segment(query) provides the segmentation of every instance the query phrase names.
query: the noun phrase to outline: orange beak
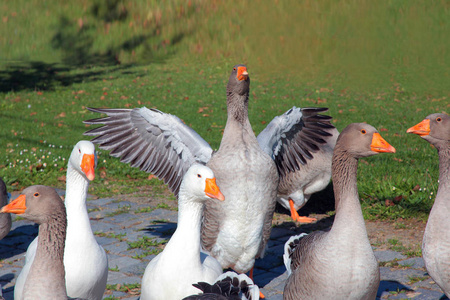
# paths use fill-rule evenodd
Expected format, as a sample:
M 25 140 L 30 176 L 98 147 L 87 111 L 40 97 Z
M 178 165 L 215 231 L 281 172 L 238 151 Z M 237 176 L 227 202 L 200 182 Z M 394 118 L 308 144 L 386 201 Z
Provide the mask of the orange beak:
M 87 178 L 91 181 L 95 179 L 95 158 L 94 154 L 88 155 L 89 154 L 84 154 L 82 159 L 81 166 L 82 171 L 84 172 Z
M 374 133 L 373 136 L 371 145 L 371 150 L 375 152 L 380 152 L 394 153 L 396 152 L 395 148 L 388 143 L 388 142 L 383 139 L 379 133 Z
M 3 207 L 0 211 L 2 213 L 12 213 L 20 215 L 21 214 L 25 213 L 26 209 L 26 196 L 24 195 L 19 195 L 16 199 Z
M 430 131 L 430 119 L 424 119 L 423 121 L 412 127 L 407 130 L 407 133 L 411 133 L 416 134 L 420 136 L 424 136 L 429 135 Z
M 246 80 L 247 80 L 248 76 L 248 73 L 246 67 L 240 66 L 239 68 L 238 66 L 237 74 L 237 78 L 239 81 Z
M 206 181 L 205 194 L 211 198 L 217 199 L 221 201 L 224 201 L 225 199 L 224 195 L 222 193 L 216 183 L 216 179 L 215 178 L 209 179 L 211 178 L 207 178 Z

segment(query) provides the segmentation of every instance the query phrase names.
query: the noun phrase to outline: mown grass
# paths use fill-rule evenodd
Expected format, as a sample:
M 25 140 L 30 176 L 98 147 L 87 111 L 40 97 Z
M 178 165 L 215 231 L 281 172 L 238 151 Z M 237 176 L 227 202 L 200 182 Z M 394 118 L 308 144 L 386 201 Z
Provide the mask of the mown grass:
M 272 118 L 293 106 L 326 106 L 338 130 L 353 122 L 366 122 L 378 128 L 383 137 L 397 149 L 397 154 L 383 154 L 361 160 L 359 167 L 359 189 L 366 219 L 427 217 L 437 190 L 438 163 L 435 149 L 418 137 L 406 134 L 406 129 L 420 121 L 428 114 L 448 110 L 449 106 L 449 39 L 443 37 L 449 28 L 449 4 L 444 1 L 387 1 L 382 3 L 341 1 L 220 1 L 82 1 L 68 2 L 27 0 L 2 3 L 3 19 L 0 28 L 0 50 L 2 54 L 0 81 L 2 131 L 0 135 L 0 174 L 7 182 L 9 190 L 17 190 L 33 184 L 46 184 L 63 188 L 67 159 L 74 144 L 83 137 L 82 133 L 89 129 L 81 121 L 101 116 L 87 111 L 86 107 L 152 107 L 177 115 L 198 132 L 214 148 L 218 148 L 226 119 L 225 87 L 232 65 L 243 62 L 248 64 L 251 78 L 250 119 L 255 132 L 259 133 Z M 100 149 L 97 177 L 91 185 L 91 192 L 101 196 L 132 193 L 144 185 L 152 185 L 158 195 L 167 195 L 161 183 L 142 172 L 121 163 Z

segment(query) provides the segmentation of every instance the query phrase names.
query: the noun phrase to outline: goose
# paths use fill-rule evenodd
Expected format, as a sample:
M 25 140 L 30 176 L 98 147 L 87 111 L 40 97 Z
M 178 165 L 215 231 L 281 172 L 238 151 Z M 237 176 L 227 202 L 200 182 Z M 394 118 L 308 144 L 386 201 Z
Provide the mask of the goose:
M 98 300 L 102 298 L 106 286 L 108 271 L 108 263 L 107 256 L 104 250 L 97 242 L 92 231 L 86 205 L 86 198 L 89 184 L 95 177 L 95 169 L 97 162 L 97 158 L 94 145 L 88 141 L 79 141 L 74 147 L 68 162 L 66 180 L 66 192 L 65 203 L 68 224 L 67 229 L 66 244 L 64 256 L 64 264 L 66 271 L 66 283 L 67 293 L 69 297 L 86 299 L 91 300 Z M 28 246 L 25 264 L 17 279 L 14 291 L 14 299 L 17 300 L 21 299 L 24 284 L 35 255 L 38 242 L 38 237 Z
M 54 189 L 46 186 L 36 185 L 27 188 L 23 190 L 22 194 L 13 201 L 1 209 L 1 213 L 14 213 L 20 215 L 24 218 L 39 224 L 39 238 L 36 253 L 23 287 L 21 300 L 47 299 L 52 300 L 64 300 L 68 299 L 67 297 L 64 278 L 65 274 L 63 260 L 66 231 L 66 214 L 64 205 L 60 198 Z
M 329 134 L 322 137 L 325 141 L 309 160 L 307 163 L 300 161 L 296 162 L 302 168 L 291 169 L 286 172 L 281 168 L 279 169 L 280 179 L 277 195 L 277 201 L 286 209 L 290 211 L 291 217 L 294 221 L 305 223 L 312 223 L 318 219 L 299 215 L 297 211 L 305 205 L 311 196 L 313 194 L 326 188 L 330 181 L 331 177 L 331 161 L 335 144 L 339 133 L 330 122 L 322 118 L 320 124 L 322 128 L 320 128 Z M 272 157 L 275 158 L 274 152 L 280 151 L 282 149 L 273 147 L 274 143 L 273 138 L 278 139 L 285 129 L 296 125 L 306 113 L 295 106 L 282 115 L 275 117 L 261 133 L 257 137 L 258 142 L 263 150 Z
M 183 298 L 183 300 L 258 300 L 260 294 L 259 289 L 247 275 L 243 274 L 237 274 L 231 271 L 228 271 L 219 276 L 213 284 L 211 284 L 204 282 L 199 282 L 192 285 L 203 292 L 203 294 L 193 295 Z
M 436 197 L 427 222 L 422 243 L 422 254 L 427 271 L 433 279 L 443 291 L 446 296 L 450 298 L 450 233 L 448 229 L 450 226 L 450 220 L 448 214 L 450 206 L 450 117 L 443 113 L 436 113 L 428 116 L 421 122 L 407 130 L 408 133 L 417 134 L 430 143 L 437 149 L 439 157 L 439 185 Z
M 0 240 L 4 238 L 10 231 L 12 223 L 10 214 L 0 214 Z M 4 182 L 2 178 L 0 178 L 0 207 L 1 207 L 5 206 L 8 202 L 8 195 L 5 182 Z
M 214 258 L 201 251 L 200 240 L 200 232 L 202 212 L 205 203 L 213 199 L 226 200 L 216 183 L 213 171 L 209 167 L 199 164 L 193 164 L 185 174 L 180 187 L 178 203 L 178 222 L 176 230 L 167 244 L 164 251 L 151 260 L 146 268 L 142 279 L 141 290 L 141 300 L 151 300 L 155 299 L 178 300 L 196 291 L 192 284 L 201 281 L 212 283 L 222 272 L 222 268 L 219 262 Z
M 209 201 L 205 204 L 201 233 L 202 247 L 218 260 L 224 268 L 231 268 L 240 273 L 245 273 L 252 269 L 256 258 L 263 257 L 266 244 L 270 235 L 272 218 L 276 203 L 276 197 L 279 178 L 277 169 L 299 168 L 297 161 L 306 162 L 324 141 L 321 136 L 328 135 L 322 128 L 322 119 L 329 121 L 329 117 L 317 114 L 324 109 L 306 108 L 301 110 L 305 114 L 296 125 L 278 135 L 278 139 L 273 138 L 274 146 L 288 143 L 290 147 L 283 147 L 274 160 L 261 148 L 252 129 L 248 116 L 248 107 L 250 78 L 245 65 L 236 65 L 232 69 L 227 86 L 227 120 L 219 150 L 214 151 L 201 136 L 177 117 L 157 110 L 144 107 L 131 109 L 108 109 L 88 108 L 91 112 L 104 113 L 106 117 L 84 121 L 84 123 L 93 125 L 104 124 L 83 134 L 96 137 L 91 140 L 104 150 L 111 150 L 110 156 L 120 157 L 122 162 L 129 163 L 133 166 L 154 174 L 165 181 L 172 192 L 178 196 L 181 179 L 188 168 L 195 162 L 207 164 L 213 171 L 223 194 L 227 200 L 223 202 Z
M 380 280 L 378 264 L 370 244 L 367 234 L 359 200 L 357 188 L 357 170 L 358 158 L 371 156 L 381 152 L 395 153 L 395 149 L 384 140 L 373 126 L 363 123 L 354 123 L 347 126 L 339 135 L 334 151 L 332 162 L 332 178 L 336 203 L 336 212 L 334 222 L 329 232 L 317 231 L 310 234 L 291 238 L 285 245 L 284 261 L 289 275 L 284 290 L 283 299 L 287 300 L 298 299 L 375 299 Z

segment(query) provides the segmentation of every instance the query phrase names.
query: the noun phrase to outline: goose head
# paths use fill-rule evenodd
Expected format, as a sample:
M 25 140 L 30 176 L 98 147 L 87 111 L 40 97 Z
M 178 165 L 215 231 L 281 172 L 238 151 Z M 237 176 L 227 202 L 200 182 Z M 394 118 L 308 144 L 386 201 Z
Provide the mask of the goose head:
M 54 189 L 50 187 L 41 185 L 34 185 L 36 186 L 31 186 L 23 190 L 21 194 L 17 198 L 1 209 L 0 213 L 14 213 L 38 224 L 48 223 L 55 218 L 56 215 L 65 214 L 65 208 L 61 199 Z
M 346 147 L 344 151 L 349 153 L 352 157 L 358 158 L 371 156 L 383 152 L 395 153 L 395 148 L 385 141 L 374 127 L 368 124 L 362 123 L 354 123 L 347 126 L 340 134 L 337 141 L 336 148 Z
M 213 171 L 209 167 L 199 164 L 193 164 L 188 170 L 184 176 L 180 189 L 180 196 L 188 194 L 193 201 L 203 202 L 209 199 L 217 199 L 221 201 L 225 199 L 218 186 L 217 186 Z
M 241 95 L 241 96 L 249 93 L 250 79 L 247 71 L 247 67 L 243 64 L 239 64 L 234 66 L 230 75 L 229 80 L 227 86 L 227 94 L 234 94 Z
M 72 167 L 74 169 L 81 174 L 88 180 L 90 181 L 94 180 L 95 176 L 95 169 L 97 165 L 97 156 L 94 144 L 89 141 L 82 140 L 77 143 L 74 147 L 69 159 L 69 163 Z
M 414 126 L 408 129 L 406 133 L 411 133 L 416 134 L 420 136 L 432 144 L 436 146 L 442 143 L 448 143 L 450 140 L 450 116 L 446 114 L 442 113 L 436 113 L 428 116 L 422 121 Z

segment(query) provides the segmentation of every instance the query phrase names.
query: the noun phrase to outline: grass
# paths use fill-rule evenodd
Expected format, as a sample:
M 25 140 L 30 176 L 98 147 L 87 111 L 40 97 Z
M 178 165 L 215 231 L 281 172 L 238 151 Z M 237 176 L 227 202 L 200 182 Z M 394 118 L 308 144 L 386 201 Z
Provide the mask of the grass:
M 137 283 L 132 283 L 134 284 L 107 284 L 106 288 L 107 290 L 118 291 L 134 294 L 138 295 L 139 294 L 141 285 Z
M 156 255 L 163 251 L 163 247 L 167 242 L 167 240 L 155 240 L 155 238 L 151 238 L 144 236 L 143 237 L 139 239 L 135 242 L 128 242 L 129 248 L 130 249 L 141 249 L 145 251 L 142 254 L 134 256 L 133 258 L 140 258 L 138 259 L 151 255 Z
M 118 240 L 119 241 L 123 241 L 127 239 L 123 237 L 127 236 L 126 235 L 126 233 L 116 234 L 115 234 L 111 232 L 107 233 L 101 232 L 96 231 L 95 233 L 94 231 L 94 235 L 101 237 L 113 238 Z
M 449 7 L 446 1 L 392 1 L 381 4 L 370 1 L 355 3 L 344 1 L 290 1 L 274 3 L 267 0 L 255 2 L 217 1 L 109 1 L 109 8 L 101 1 L 79 1 L 63 3 L 54 1 L 18 0 L 2 4 L 3 24 L 0 28 L 0 48 L 2 55 L 0 70 L 0 107 L 3 129 L 0 138 L 0 175 L 6 182 L 10 191 L 38 183 L 63 188 L 67 160 L 74 144 L 83 137 L 82 133 L 89 129 L 81 121 L 100 116 L 87 111 L 86 107 L 153 107 L 179 116 L 216 149 L 219 145 L 226 118 L 225 87 L 232 65 L 243 62 L 248 64 L 251 80 L 249 115 L 254 131 L 258 134 L 272 118 L 293 106 L 327 106 L 335 126 L 341 131 L 350 122 L 366 122 L 378 128 L 382 136 L 398 150 L 396 154 L 383 154 L 361 160 L 358 171 L 358 186 L 366 219 L 426 218 L 437 193 L 438 164 L 436 150 L 417 136 L 407 135 L 406 130 L 429 114 L 449 110 L 449 75 L 445 62 L 450 61 L 449 40 L 444 37 L 450 25 L 448 17 Z M 133 193 L 150 185 L 149 197 L 169 195 L 162 182 L 109 156 L 105 151 L 100 150 L 96 178 L 91 184 L 90 192 L 102 197 Z

